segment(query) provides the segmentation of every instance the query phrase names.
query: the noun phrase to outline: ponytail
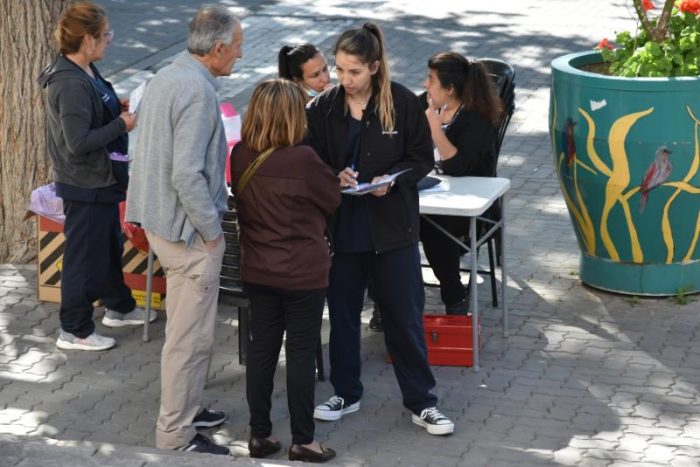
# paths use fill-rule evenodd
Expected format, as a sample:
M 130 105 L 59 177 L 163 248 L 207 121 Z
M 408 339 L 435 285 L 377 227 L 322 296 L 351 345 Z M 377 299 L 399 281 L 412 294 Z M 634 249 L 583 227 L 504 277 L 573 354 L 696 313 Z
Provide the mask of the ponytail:
M 384 131 L 393 132 L 395 124 L 395 112 L 393 98 L 391 90 L 391 81 L 389 65 L 385 47 L 384 35 L 378 25 L 372 22 L 367 22 L 359 29 L 348 30 L 341 34 L 334 48 L 334 55 L 340 51 L 360 59 L 362 63 L 372 65 L 375 61 L 379 62 L 378 70 L 372 77 L 372 89 L 376 97 L 377 112 Z
M 283 45 L 278 54 L 278 71 L 279 77 L 291 80 L 293 79 L 290 69 L 289 62 L 287 58 L 288 53 L 292 50 L 292 47 L 288 45 Z

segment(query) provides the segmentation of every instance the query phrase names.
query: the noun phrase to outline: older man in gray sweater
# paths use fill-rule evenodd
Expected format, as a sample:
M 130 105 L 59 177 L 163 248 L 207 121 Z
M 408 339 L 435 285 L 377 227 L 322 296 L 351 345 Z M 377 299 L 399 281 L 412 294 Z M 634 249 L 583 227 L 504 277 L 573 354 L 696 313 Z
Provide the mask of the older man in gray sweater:
M 226 413 L 203 408 L 202 397 L 212 351 L 216 319 L 220 270 L 225 246 L 221 224 L 221 216 L 226 207 L 227 192 L 224 182 L 226 143 L 218 106 L 216 77 L 230 75 L 234 64 L 242 55 L 243 36 L 240 21 L 225 8 L 217 5 L 203 5 L 190 23 L 188 51 L 157 73 L 148 85 L 141 105 L 127 203 L 126 220 L 141 224 L 166 273 L 168 294 L 166 334 L 161 359 L 161 404 L 156 430 L 156 444 L 161 448 L 229 455 L 229 448 L 219 446 L 195 430 L 199 427 L 215 427 L 225 422 Z

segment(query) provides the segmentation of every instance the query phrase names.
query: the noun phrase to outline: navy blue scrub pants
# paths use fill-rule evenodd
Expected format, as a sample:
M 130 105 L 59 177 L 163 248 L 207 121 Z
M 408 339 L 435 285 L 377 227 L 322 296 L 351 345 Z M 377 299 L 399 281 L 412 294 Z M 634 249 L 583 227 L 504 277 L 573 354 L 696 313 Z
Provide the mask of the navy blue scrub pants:
M 93 319 L 93 303 L 100 298 L 107 308 L 124 313 L 132 311 L 136 306 L 130 290 L 124 282 L 121 263 L 123 248 L 119 222 L 118 203 L 94 203 L 64 200 L 64 212 L 66 217 L 64 227 L 65 242 L 61 275 L 61 294 L 60 317 L 62 329 L 80 338 L 85 338 L 94 332 L 95 326 Z
M 461 281 L 460 262 L 465 250 L 421 216 L 420 221 L 420 238 L 426 258 L 440 284 L 441 299 L 447 307 L 457 304 L 467 298 L 467 290 Z M 454 236 L 459 237 L 469 233 L 469 218 L 465 217 L 435 215 L 429 217 Z
M 332 260 L 328 298 L 331 325 L 330 344 L 330 380 L 334 387 L 336 395 L 343 397 L 347 403 L 354 403 L 362 397 L 360 344 L 361 330 L 360 316 L 363 308 L 365 290 L 369 279 L 373 280 L 373 293 L 380 310 L 386 347 L 393 360 L 393 365 L 403 398 L 403 405 L 414 413 L 420 413 L 423 409 L 435 406 L 438 399 L 430 392 L 435 385 L 435 380 L 428 364 L 422 317 L 425 298 L 421 273 L 418 246 L 414 245 L 378 254 L 373 252 L 359 253 L 335 253 Z

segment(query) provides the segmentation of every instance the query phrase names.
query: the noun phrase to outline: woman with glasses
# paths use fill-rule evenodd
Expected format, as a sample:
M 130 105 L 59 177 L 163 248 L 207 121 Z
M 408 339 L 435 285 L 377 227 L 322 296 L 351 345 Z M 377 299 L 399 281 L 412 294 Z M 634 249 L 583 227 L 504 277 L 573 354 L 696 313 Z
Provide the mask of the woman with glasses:
M 63 13 L 55 34 L 60 53 L 40 75 L 39 82 L 46 90 L 49 138 L 48 145 L 57 195 L 63 199 L 65 218 L 64 230 L 65 240 L 61 278 L 60 332 L 56 346 L 62 349 L 85 350 L 104 350 L 115 346 L 115 340 L 96 333 L 93 318 L 93 303 L 100 298 L 105 306 L 104 325 L 114 327 L 143 324 L 144 310 L 136 307 L 129 288 L 125 285 L 121 267 L 122 245 L 118 212 L 118 203 L 124 200 L 128 179 L 128 134 L 136 126 L 136 115 L 128 111 L 128 102 L 119 100 L 111 84 L 101 76 L 94 63 L 103 58 L 113 37 L 104 8 L 90 2 L 81 2 L 73 5 Z M 148 319 L 155 320 L 155 311 Z
M 428 76 L 423 85 L 426 91 L 422 96 L 433 142 L 435 158 L 438 170 L 449 176 L 494 176 L 496 172 L 496 157 L 495 152 L 496 132 L 503 110 L 503 106 L 493 81 L 479 62 L 470 60 L 456 53 L 447 52 L 434 54 L 428 61 Z M 461 247 L 450 240 L 431 223 L 421 217 L 420 228 L 420 237 L 426 257 L 440 283 L 441 298 L 445 305 L 447 314 L 468 314 L 468 300 L 460 275 L 460 257 L 463 252 Z M 468 233 L 468 218 L 434 215 L 429 217 L 456 237 Z

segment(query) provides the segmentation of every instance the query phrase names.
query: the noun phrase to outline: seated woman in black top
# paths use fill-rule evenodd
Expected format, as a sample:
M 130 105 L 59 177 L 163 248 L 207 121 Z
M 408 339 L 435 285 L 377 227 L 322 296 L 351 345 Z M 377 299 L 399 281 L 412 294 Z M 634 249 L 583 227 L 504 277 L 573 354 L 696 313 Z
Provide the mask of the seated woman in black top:
M 471 61 L 456 53 L 449 52 L 436 54 L 428 60 L 428 76 L 424 83 L 428 119 L 434 146 L 436 165 L 448 176 L 495 176 L 496 170 L 495 142 L 497 126 L 500 122 L 503 106 L 493 82 L 479 62 Z M 440 283 L 441 297 L 448 314 L 467 314 L 466 292 L 460 277 L 460 257 L 463 251 L 456 243 L 448 240 L 444 234 L 421 217 L 420 237 L 426 257 Z M 435 215 L 430 217 L 453 235 L 460 236 L 468 233 L 468 218 Z

